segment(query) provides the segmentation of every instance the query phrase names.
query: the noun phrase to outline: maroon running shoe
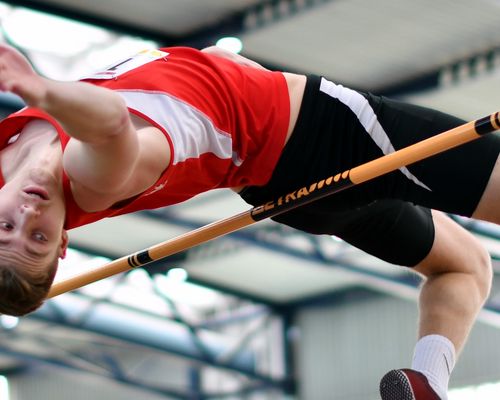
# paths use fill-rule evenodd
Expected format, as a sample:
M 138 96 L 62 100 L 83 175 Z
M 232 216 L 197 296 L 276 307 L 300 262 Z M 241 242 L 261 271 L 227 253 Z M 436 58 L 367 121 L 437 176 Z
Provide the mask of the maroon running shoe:
M 440 398 L 432 388 L 428 382 L 427 378 L 422 373 L 409 369 L 397 369 L 389 372 L 382 378 L 379 389 L 382 400 L 441 400 Z

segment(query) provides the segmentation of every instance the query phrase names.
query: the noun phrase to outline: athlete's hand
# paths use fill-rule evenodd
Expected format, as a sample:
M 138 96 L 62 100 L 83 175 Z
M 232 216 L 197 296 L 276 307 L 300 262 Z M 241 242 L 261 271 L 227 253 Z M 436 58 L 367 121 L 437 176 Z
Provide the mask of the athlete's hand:
M 21 97 L 28 105 L 36 106 L 46 97 L 46 79 L 37 74 L 33 69 L 26 57 L 17 50 L 10 46 L 4 44 L 0 44 L 0 90 L 13 93 Z

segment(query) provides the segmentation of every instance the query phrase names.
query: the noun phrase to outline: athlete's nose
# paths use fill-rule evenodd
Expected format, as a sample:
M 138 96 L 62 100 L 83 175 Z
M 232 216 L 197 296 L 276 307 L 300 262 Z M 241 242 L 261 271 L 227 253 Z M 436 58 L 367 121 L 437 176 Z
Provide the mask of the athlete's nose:
M 36 208 L 29 204 L 22 204 L 20 208 L 20 212 L 26 217 L 38 217 L 38 216 L 40 213 L 40 211 L 36 209 Z

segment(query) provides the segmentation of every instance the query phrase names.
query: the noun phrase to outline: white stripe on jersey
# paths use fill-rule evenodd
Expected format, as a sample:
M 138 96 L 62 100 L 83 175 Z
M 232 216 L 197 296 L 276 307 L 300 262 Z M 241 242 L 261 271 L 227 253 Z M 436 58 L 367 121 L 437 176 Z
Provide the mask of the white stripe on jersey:
M 370 105 L 367 99 L 357 92 L 334 83 L 322 78 L 321 80 L 320 91 L 332 97 L 337 99 L 349 108 L 356 116 L 368 134 L 385 155 L 396 152 L 387 134 L 380 124 L 374 111 Z M 405 176 L 416 184 L 428 190 L 431 190 L 405 167 L 399 169 Z
M 222 159 L 231 159 L 236 166 L 240 166 L 242 162 L 232 148 L 232 138 L 229 134 L 218 129 L 210 118 L 199 110 L 180 100 L 164 92 L 137 90 L 118 90 L 117 92 L 123 97 L 128 107 L 138 111 L 147 116 L 164 128 L 172 140 L 174 148 L 174 154 L 173 165 L 191 158 L 197 158 L 204 153 L 212 153 Z

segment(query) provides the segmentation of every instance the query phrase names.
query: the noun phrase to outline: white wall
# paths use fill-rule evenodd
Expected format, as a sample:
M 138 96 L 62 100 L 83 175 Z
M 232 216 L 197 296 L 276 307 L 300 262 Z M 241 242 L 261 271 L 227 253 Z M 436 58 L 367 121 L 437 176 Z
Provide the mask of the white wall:
M 298 372 L 300 383 L 300 398 L 306 400 L 365 400 L 378 399 L 378 381 L 391 368 L 409 367 L 415 341 L 417 312 L 415 303 L 376 294 L 368 296 L 365 300 L 349 301 L 343 304 L 304 309 L 298 315 L 297 321 L 300 331 L 300 344 L 297 349 Z M 452 387 L 457 387 L 491 381 L 500 380 L 500 329 L 478 323 L 471 334 L 469 343 L 461 356 L 450 383 Z

